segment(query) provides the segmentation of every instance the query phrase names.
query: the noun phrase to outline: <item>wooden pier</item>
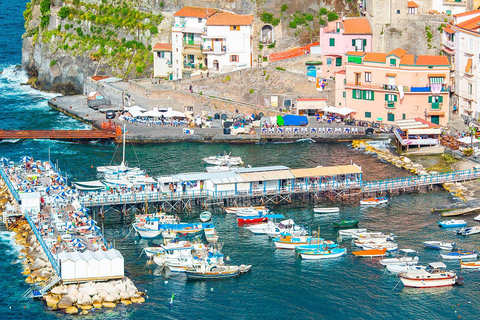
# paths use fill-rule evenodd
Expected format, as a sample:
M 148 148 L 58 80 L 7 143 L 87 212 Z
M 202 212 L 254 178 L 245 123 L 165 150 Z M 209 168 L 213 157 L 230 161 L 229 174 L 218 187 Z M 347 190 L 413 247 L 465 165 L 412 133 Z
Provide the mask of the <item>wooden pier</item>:
M 66 140 L 103 140 L 101 139 L 109 140 L 117 138 L 117 134 L 115 131 L 107 130 L 0 130 L 0 139 L 43 139 Z
M 220 191 L 215 192 L 210 190 L 178 192 L 137 192 L 139 193 L 85 196 L 78 199 L 83 206 L 102 208 L 106 206 L 113 206 L 142 205 L 147 203 L 158 204 L 164 211 L 190 211 L 193 205 L 199 205 L 205 208 L 212 206 L 232 206 L 244 204 L 261 203 L 266 204 L 270 203 L 291 202 L 293 198 L 310 199 L 317 202 L 326 199 L 333 201 L 343 201 L 353 197 L 357 201 L 362 197 L 372 194 L 383 194 L 419 191 L 421 187 L 432 191 L 434 186 L 449 182 L 461 182 L 480 178 L 480 170 L 473 169 L 406 177 L 374 181 L 336 182 L 294 185 L 284 187 L 259 190 L 251 190 L 246 192 Z

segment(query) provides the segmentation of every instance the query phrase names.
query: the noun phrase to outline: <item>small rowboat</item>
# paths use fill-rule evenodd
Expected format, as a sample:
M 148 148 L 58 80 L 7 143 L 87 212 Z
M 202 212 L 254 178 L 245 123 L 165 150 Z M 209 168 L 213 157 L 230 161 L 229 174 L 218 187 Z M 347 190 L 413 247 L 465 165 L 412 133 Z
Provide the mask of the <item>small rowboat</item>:
M 460 260 L 460 264 L 462 269 L 480 269 L 480 261 L 464 262 Z
M 337 207 L 327 208 L 322 208 L 318 207 L 313 209 L 315 213 L 322 213 L 326 214 L 331 213 L 337 213 L 341 210 Z
M 210 220 L 212 216 L 212 213 L 208 211 L 205 211 L 201 213 L 199 218 L 202 222 L 206 222 Z
M 426 241 L 422 243 L 429 248 L 439 250 L 453 250 L 456 245 L 455 243 L 444 242 L 438 241 Z
M 438 222 L 439 226 L 443 227 L 444 228 L 450 228 L 461 227 L 465 227 L 467 224 L 468 223 L 464 220 L 460 220 L 452 219 L 450 220 L 440 221 Z
M 311 251 L 302 251 L 300 254 L 301 258 L 307 260 L 314 260 L 327 259 L 336 258 L 344 255 L 348 252 L 346 248 L 335 248 L 333 249 L 324 250 L 320 249 L 315 249 Z
M 366 250 L 352 252 L 355 256 L 362 257 L 370 257 L 385 256 L 387 251 L 386 247 L 382 249 L 378 249 Z
M 351 237 L 356 234 L 361 233 L 367 232 L 367 229 L 347 229 L 345 230 L 341 230 L 338 232 L 339 236 L 343 238 L 350 237 Z
M 243 211 L 243 210 L 251 208 L 257 210 L 263 210 L 267 209 L 266 206 L 252 206 L 248 207 L 227 207 L 225 208 L 225 212 L 230 214 L 234 214 L 238 211 Z
M 350 227 L 354 227 L 358 225 L 359 221 L 357 220 L 344 220 L 336 222 L 333 223 L 333 227 L 337 228 Z
M 446 253 L 441 253 L 442 258 L 445 259 L 451 260 L 470 259 L 476 259 L 477 257 L 477 251 L 476 253 L 473 249 L 472 251 L 457 251 Z
M 365 199 L 360 201 L 360 204 L 363 205 L 376 205 L 388 203 L 388 198 L 384 197 L 373 197 L 371 198 Z

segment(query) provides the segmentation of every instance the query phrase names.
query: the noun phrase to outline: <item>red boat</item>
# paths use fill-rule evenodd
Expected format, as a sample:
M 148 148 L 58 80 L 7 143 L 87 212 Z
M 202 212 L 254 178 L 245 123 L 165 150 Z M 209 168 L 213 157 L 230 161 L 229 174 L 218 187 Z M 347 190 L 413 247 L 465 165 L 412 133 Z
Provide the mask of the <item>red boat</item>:
M 264 222 L 265 222 L 269 219 L 266 217 L 237 217 L 238 225 L 250 224 L 254 224 Z

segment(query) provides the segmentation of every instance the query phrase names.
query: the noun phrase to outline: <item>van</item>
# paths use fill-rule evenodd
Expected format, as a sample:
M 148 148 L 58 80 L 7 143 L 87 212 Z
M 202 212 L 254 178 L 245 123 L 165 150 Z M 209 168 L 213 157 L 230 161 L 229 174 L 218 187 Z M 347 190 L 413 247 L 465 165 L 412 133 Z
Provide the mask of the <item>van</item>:
M 106 111 L 106 119 L 113 119 L 117 116 L 116 115 L 115 111 L 111 110 L 107 110 L 109 111 Z

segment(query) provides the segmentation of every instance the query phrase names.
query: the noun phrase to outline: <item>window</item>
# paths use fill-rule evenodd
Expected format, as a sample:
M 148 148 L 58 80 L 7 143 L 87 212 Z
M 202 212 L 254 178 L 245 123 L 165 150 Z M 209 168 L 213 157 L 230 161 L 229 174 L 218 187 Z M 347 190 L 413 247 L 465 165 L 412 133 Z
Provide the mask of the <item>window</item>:
M 327 58 L 327 66 L 331 66 L 332 62 L 332 58 Z
M 402 115 L 402 120 L 405 120 L 406 119 L 406 115 L 404 112 Z
M 365 118 L 371 118 L 371 112 L 365 112 Z
M 392 113 L 388 113 L 387 116 L 387 120 L 390 121 L 395 121 L 395 115 Z
M 390 66 L 396 66 L 396 59 L 392 58 L 391 60 L 390 58 Z
M 198 18 L 198 23 L 202 23 L 202 18 Z
M 230 62 L 239 62 L 239 56 L 237 55 L 230 55 Z
M 428 102 L 431 103 L 443 103 L 443 96 L 429 96 L 428 98 Z
M 395 11 L 398 13 L 396 14 L 400 14 L 400 10 Z
M 284 99 L 283 101 L 283 105 L 285 109 L 289 110 L 291 106 L 291 101 L 293 100 L 289 99 Z
M 472 83 L 468 83 L 467 90 L 468 88 L 468 94 L 472 94 L 473 90 L 473 88 Z
M 194 55 L 187 55 L 187 59 L 188 63 L 193 64 L 194 64 Z
M 385 101 L 390 102 L 396 102 L 397 100 L 397 95 L 393 94 L 385 94 Z
M 360 52 L 364 52 L 365 50 L 366 45 L 367 41 L 366 39 L 352 39 L 352 45 L 355 49 L 355 51 Z
M 353 99 L 362 99 L 362 90 L 353 89 L 352 94 L 353 92 Z
M 365 82 L 371 82 L 371 72 L 365 72 Z
M 330 38 L 329 41 L 329 45 L 331 46 L 335 46 L 335 38 Z
M 345 91 L 342 93 L 344 99 L 345 97 L 346 99 L 346 92 Z
M 388 102 L 386 106 L 386 107 L 390 109 L 394 109 L 395 107 L 395 103 L 393 102 Z
M 342 66 L 342 58 L 341 57 L 337 57 L 336 60 L 336 66 Z
M 439 110 L 440 108 L 440 104 L 437 102 L 431 104 L 431 109 L 434 110 Z
M 363 99 L 366 100 L 374 100 L 374 91 L 368 90 L 363 90 Z
M 230 26 L 230 31 L 240 31 L 240 26 Z

